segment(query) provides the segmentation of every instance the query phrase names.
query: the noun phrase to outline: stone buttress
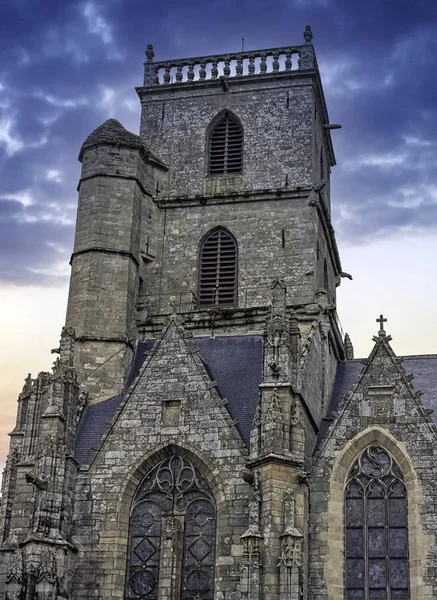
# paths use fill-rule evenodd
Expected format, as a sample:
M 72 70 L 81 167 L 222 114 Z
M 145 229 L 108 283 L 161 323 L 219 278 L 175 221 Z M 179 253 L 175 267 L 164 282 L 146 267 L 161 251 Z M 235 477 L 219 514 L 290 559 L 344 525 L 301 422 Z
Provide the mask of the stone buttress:
M 76 548 L 71 541 L 74 491 L 77 471 L 77 463 L 73 456 L 76 429 L 84 400 L 79 393 L 74 362 L 75 331 L 65 327 L 62 332 L 59 353 L 51 373 L 40 373 L 36 379 L 27 378 L 18 400 L 17 425 L 11 433 L 11 445 L 3 479 L 0 521 L 2 581 L 2 598 L 17 600 L 70 598 Z

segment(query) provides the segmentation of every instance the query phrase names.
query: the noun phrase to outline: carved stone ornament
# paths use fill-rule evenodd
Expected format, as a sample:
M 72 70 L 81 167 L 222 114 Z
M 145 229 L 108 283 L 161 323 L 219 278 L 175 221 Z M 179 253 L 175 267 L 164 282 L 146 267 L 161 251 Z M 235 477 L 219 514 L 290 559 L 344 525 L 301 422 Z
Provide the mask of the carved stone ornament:
M 301 423 L 301 410 L 300 401 L 296 398 L 294 401 L 291 414 L 290 423 L 293 427 Z
M 268 406 L 266 417 L 266 423 L 271 423 L 275 424 L 282 423 L 283 420 L 282 415 L 280 400 L 278 392 L 275 387 L 272 392 Z
M 55 556 L 53 552 L 49 549 L 45 549 L 41 556 L 41 560 L 39 568 L 37 574 L 37 581 L 41 581 L 45 579 L 50 583 L 55 583 L 57 579 L 57 564 Z
M 267 344 L 275 350 L 283 345 L 289 345 L 289 339 L 290 335 L 289 328 L 289 322 L 284 314 L 275 314 L 271 311 L 266 327 Z
M 48 486 L 48 482 L 42 479 L 35 474 L 31 472 L 27 472 L 25 475 L 26 482 L 35 486 L 37 489 L 42 490 L 46 490 Z
M 353 360 L 354 358 L 354 349 L 351 340 L 350 336 L 346 333 L 344 338 L 344 342 L 345 356 L 347 360 Z
M 279 560 L 279 566 L 283 565 L 287 567 L 298 566 L 299 568 L 302 564 L 302 542 L 303 534 L 295 527 L 295 496 L 294 491 L 290 489 L 285 492 L 284 499 L 284 531 L 281 535 L 281 554 Z
M 258 403 L 257 407 L 256 407 L 252 423 L 252 426 L 255 428 L 260 426 L 261 424 L 261 409 L 259 403 Z
M 249 526 L 246 532 L 241 537 L 241 539 L 252 537 L 261 538 L 260 527 L 261 497 L 261 492 L 259 478 L 259 472 L 257 469 L 254 473 L 252 487 L 252 493 L 249 502 Z
M 18 547 L 13 553 L 10 558 L 9 566 L 8 570 L 7 579 L 6 579 L 8 583 L 13 582 L 22 583 L 23 577 L 23 555 L 22 550 Z
M 79 421 L 84 409 L 88 399 L 88 392 L 84 391 L 80 391 L 78 397 L 76 412 L 76 425 L 77 425 Z
M 20 396 L 22 397 L 27 395 L 34 389 L 35 381 L 31 376 L 31 373 L 29 373 L 25 380 Z

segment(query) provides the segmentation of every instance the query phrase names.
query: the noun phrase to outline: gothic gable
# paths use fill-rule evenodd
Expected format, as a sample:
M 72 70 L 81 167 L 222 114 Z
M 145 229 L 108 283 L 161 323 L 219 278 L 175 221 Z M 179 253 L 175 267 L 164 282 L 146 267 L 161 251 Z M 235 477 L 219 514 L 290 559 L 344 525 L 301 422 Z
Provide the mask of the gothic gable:
M 413 384 L 414 375 L 407 372 L 408 365 L 418 368 L 417 359 L 402 359 L 395 355 L 384 330 L 380 330 L 373 349 L 364 366 L 355 361 L 340 367 L 329 412 L 329 421 L 317 448 L 310 477 L 310 553 L 314 558 L 310 570 L 310 591 L 326 586 L 326 599 L 344 599 L 345 581 L 359 596 L 368 584 L 348 576 L 345 556 L 355 560 L 355 556 L 345 553 L 345 537 L 348 532 L 344 518 L 348 498 L 345 489 L 357 460 L 361 461 L 365 451 L 385 453 L 399 466 L 399 477 L 405 480 L 408 507 L 409 563 L 409 578 L 404 574 L 402 586 L 409 580 L 412 589 L 396 590 L 402 598 L 424 599 L 434 597 L 436 590 L 431 591 L 436 579 L 423 569 L 428 555 L 436 556 L 435 540 L 436 528 L 433 508 L 435 497 L 434 483 L 437 477 L 437 469 L 434 458 L 437 453 L 437 436 L 435 426 L 431 418 L 434 397 L 417 391 Z M 355 575 L 363 562 L 363 571 L 373 568 L 371 554 L 356 555 Z M 426 376 L 425 360 L 421 360 L 422 372 L 416 379 L 420 382 L 432 381 L 432 377 Z M 382 560 L 390 565 L 390 551 L 386 550 Z M 381 562 L 381 578 L 389 577 L 384 568 Z M 371 572 L 367 571 L 366 581 L 371 581 Z M 320 521 L 324 527 L 316 526 Z M 430 357 L 428 363 L 435 363 Z
M 209 377 L 209 382 L 216 381 L 218 395 L 226 401 L 225 407 L 235 424 L 239 433 L 248 447 L 251 425 L 257 402 L 259 387 L 262 379 L 262 335 L 246 335 L 244 336 L 235 336 L 197 337 L 185 342 L 190 348 L 189 353 L 194 353 Z M 158 350 L 161 343 L 154 338 L 139 342 L 126 384 L 127 393 L 118 395 L 97 404 L 88 406 L 79 425 L 75 450 L 75 458 L 81 464 L 89 464 L 97 451 L 106 432 L 113 422 L 118 418 L 118 414 L 132 390 L 137 388 L 139 375 L 145 371 L 145 365 Z

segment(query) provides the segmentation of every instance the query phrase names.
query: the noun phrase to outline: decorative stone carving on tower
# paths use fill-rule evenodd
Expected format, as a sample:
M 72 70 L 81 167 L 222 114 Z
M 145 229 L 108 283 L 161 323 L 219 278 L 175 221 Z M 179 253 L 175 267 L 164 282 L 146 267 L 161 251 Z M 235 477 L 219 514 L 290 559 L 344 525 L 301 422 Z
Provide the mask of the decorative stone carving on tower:
M 289 437 L 290 435 L 289 444 L 289 448 L 293 457 L 303 463 L 305 456 L 305 432 L 304 423 L 302 417 L 302 412 L 301 399 L 296 395 L 293 400 L 290 418 Z
M 152 44 L 147 44 L 146 55 L 147 60 L 144 65 L 144 86 L 153 85 L 159 83 L 159 78 L 157 82 L 157 76 L 155 70 L 155 66 L 153 60 L 155 55 L 154 50 Z
M 262 536 L 260 530 L 261 503 L 262 503 L 260 482 L 259 479 L 259 473 L 256 469 L 254 472 L 248 471 L 244 477 L 247 483 L 251 483 L 252 489 L 251 496 L 249 502 L 249 526 L 246 532 L 241 536 L 244 546 L 241 561 L 241 596 L 242 600 L 259 600 L 261 592 L 261 573 L 262 567 L 261 544 Z
M 269 397 L 266 399 L 267 405 L 262 424 L 262 430 L 263 452 L 267 454 L 279 454 L 283 452 L 284 446 L 284 436 L 283 417 L 280 397 L 277 388 L 274 388 Z
M 284 493 L 284 530 L 280 537 L 281 541 L 281 553 L 278 563 L 280 578 L 280 600 L 301 600 L 303 593 L 302 562 L 303 564 L 302 547 L 303 535 L 295 526 L 296 515 L 295 502 L 295 495 L 293 490 L 289 489 Z
M 253 459 L 257 458 L 261 452 L 262 437 L 261 439 L 261 426 L 262 422 L 261 413 L 261 408 L 260 404 L 261 402 L 262 394 L 260 393 L 258 397 L 258 403 L 253 417 L 251 430 L 250 437 L 250 458 Z
M 273 280 L 271 288 L 271 304 L 266 321 L 265 334 L 265 349 L 264 382 L 289 382 L 295 384 L 297 375 L 300 350 L 300 332 L 297 317 L 293 314 L 288 317 L 286 304 L 287 289 L 284 280 Z
M 19 547 L 15 552 L 10 555 L 7 575 L 6 578 L 7 600 L 21 600 L 24 580 L 24 560 L 22 551 Z
M 290 324 L 286 314 L 286 286 L 283 280 L 274 280 L 272 284 L 272 299 L 266 323 L 265 338 L 265 380 L 269 379 L 273 381 L 287 380 L 288 376 L 289 349 L 290 347 Z
M 354 349 L 352 344 L 351 339 L 348 333 L 345 333 L 344 342 L 345 356 L 347 360 L 353 360 L 354 358 Z

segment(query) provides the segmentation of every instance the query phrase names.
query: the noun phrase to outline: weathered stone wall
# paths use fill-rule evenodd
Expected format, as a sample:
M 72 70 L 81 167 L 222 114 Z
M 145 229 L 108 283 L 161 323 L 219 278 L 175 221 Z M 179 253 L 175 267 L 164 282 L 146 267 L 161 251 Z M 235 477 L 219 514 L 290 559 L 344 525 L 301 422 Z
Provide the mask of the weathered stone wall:
M 142 100 L 141 138 L 169 166 L 169 195 L 190 195 L 205 193 L 208 184 L 207 139 L 210 123 L 222 110 L 232 111 L 240 121 L 244 130 L 243 173 L 237 188 L 250 189 L 283 188 L 296 185 L 309 186 L 312 181 L 312 140 L 313 96 L 311 79 L 296 75 L 277 80 L 264 77 L 258 81 L 232 82 L 228 92 L 224 92 L 219 83 L 208 86 L 173 87 L 165 92 L 150 88 Z
M 75 598 L 123 598 L 124 594 L 129 514 L 132 497 L 141 478 L 159 459 L 174 451 L 190 458 L 206 475 L 214 494 L 218 513 L 217 528 L 216 588 L 217 598 L 236 599 L 239 579 L 239 557 L 243 551 L 240 537 L 247 527 L 247 503 L 250 487 L 241 479 L 247 453 L 239 435 L 189 340 L 183 338 L 176 325 L 171 325 L 145 369 L 89 470 L 79 474 L 75 507 L 75 529 L 73 540 L 79 549 L 75 585 Z M 166 405 L 170 400 L 180 402 L 179 421 L 170 426 L 165 425 L 164 414 Z
M 165 209 L 157 257 L 144 271 L 147 300 L 151 314 L 168 311 L 169 297 L 174 296 L 177 305 L 179 293 L 186 308 L 191 299 L 191 292 L 197 294 L 198 261 L 199 245 L 203 237 L 211 228 L 220 225 L 228 228 L 236 238 L 238 246 L 238 303 L 240 307 L 266 306 L 269 302 L 271 281 L 276 278 L 284 279 L 287 285 L 288 304 L 304 304 L 312 302 L 314 297 L 314 285 L 313 274 L 315 266 L 313 209 L 308 206 L 308 196 L 296 196 L 282 199 L 265 199 L 261 197 L 252 202 L 200 204 Z

